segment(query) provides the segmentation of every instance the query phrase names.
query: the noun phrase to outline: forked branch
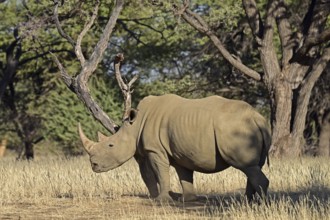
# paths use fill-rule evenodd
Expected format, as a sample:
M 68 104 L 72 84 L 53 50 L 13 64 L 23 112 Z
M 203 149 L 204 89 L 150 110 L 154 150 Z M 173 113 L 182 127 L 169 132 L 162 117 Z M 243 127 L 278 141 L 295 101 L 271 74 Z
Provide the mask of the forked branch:
M 138 79 L 138 75 L 135 75 L 131 80 L 129 83 L 125 83 L 122 77 L 120 72 L 120 68 L 121 64 L 124 59 L 123 53 L 122 55 L 121 53 L 116 55 L 114 62 L 115 75 L 119 86 L 122 92 L 124 99 L 124 113 L 122 119 L 125 120 L 129 117 L 129 113 L 131 108 L 131 94 L 133 91 L 131 88 L 134 82 Z
M 55 24 L 60 35 L 68 41 L 72 46 L 81 65 L 81 70 L 75 77 L 71 77 L 54 53 L 52 56 L 54 61 L 57 65 L 60 71 L 63 80 L 70 90 L 74 92 L 90 111 L 94 117 L 96 119 L 108 130 L 114 134 L 119 126 L 108 116 L 94 100 L 91 96 L 88 86 L 88 80 L 92 73 L 96 70 L 97 66 L 102 59 L 104 52 L 108 45 L 110 37 L 119 15 L 123 7 L 124 0 L 117 0 L 101 37 L 88 60 L 86 60 L 82 52 L 81 45 L 83 38 L 93 25 L 96 18 L 100 1 L 97 0 L 93 10 L 93 14 L 85 24 L 84 28 L 79 35 L 75 43 L 71 37 L 65 33 L 60 24 L 58 17 L 59 0 L 55 0 L 54 13 L 54 18 Z M 130 89 L 131 83 L 129 87 Z
M 303 37 L 302 39 L 303 41 L 298 49 L 296 50 L 291 62 L 298 61 L 305 58 L 307 53 L 315 46 L 328 42 L 330 39 L 330 29 L 325 29 L 327 21 L 329 16 L 330 10 L 330 1 L 326 0 L 318 0 L 320 1 L 312 0 L 302 23 L 301 34 L 302 32 Z
M 293 52 L 292 47 L 293 49 L 293 44 L 291 43 L 292 39 L 293 33 L 291 29 L 290 23 L 287 17 L 288 11 L 288 10 L 284 1 L 285 0 L 279 0 L 276 9 L 275 16 L 277 24 L 279 34 L 281 42 L 282 52 L 282 65 L 283 67 L 289 64 L 289 60 L 292 58 Z
M 253 0 L 244 0 L 242 1 L 245 12 L 247 16 L 248 22 L 254 36 L 254 37 L 259 45 L 261 45 L 261 40 L 263 36 L 263 32 L 264 28 L 263 22 L 262 22 L 259 10 L 258 10 L 256 2 Z
M 54 21 L 58 31 L 60 35 L 64 38 L 74 47 L 75 47 L 75 43 L 73 39 L 68 35 L 65 33 L 60 24 L 60 22 L 58 16 L 58 9 L 60 2 L 59 0 L 54 0 L 54 8 L 53 12 L 54 16 Z
M 93 13 L 89 21 L 86 21 L 85 25 L 83 29 L 79 35 L 78 36 L 76 45 L 75 50 L 76 55 L 77 57 L 80 61 L 82 67 L 84 67 L 85 62 L 85 58 L 82 52 L 81 45 L 82 40 L 83 38 L 90 29 L 94 23 L 96 16 L 97 18 L 98 10 L 100 2 L 101 1 L 97 0 L 94 8 Z

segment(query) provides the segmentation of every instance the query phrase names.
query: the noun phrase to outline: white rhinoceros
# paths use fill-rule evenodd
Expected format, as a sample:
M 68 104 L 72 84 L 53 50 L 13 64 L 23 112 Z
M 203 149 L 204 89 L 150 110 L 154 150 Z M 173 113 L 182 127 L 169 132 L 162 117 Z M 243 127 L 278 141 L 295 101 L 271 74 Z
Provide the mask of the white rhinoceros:
M 254 109 L 248 104 L 242 101 L 232 100 L 217 96 L 200 99 L 187 99 L 174 95 L 165 95 L 161 96 L 148 96 L 141 101 L 136 110 L 131 110 L 130 115 L 124 122 L 118 132 L 111 136 L 94 142 L 85 137 L 79 125 L 79 131 L 82 142 L 89 155 L 93 171 L 98 172 L 108 171 L 121 165 L 134 156 L 139 165 L 142 177 L 152 197 L 156 197 L 157 200 L 170 200 L 170 183 L 169 170 L 170 164 L 176 169 L 183 191 L 182 200 L 187 201 L 196 199 L 193 187 L 193 172 L 212 173 L 221 171 L 231 166 L 240 170 L 247 175 L 246 196 L 250 201 L 256 192 L 261 196 L 267 193 L 269 181 L 261 170 L 266 160 L 271 142 L 269 127 L 265 119 Z

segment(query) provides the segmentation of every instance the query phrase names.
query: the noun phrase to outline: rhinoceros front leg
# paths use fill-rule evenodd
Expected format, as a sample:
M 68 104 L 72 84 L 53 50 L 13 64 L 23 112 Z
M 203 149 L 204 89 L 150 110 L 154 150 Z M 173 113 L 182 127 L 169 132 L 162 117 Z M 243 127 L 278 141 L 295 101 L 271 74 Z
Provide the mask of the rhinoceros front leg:
M 154 171 L 151 166 L 150 162 L 148 158 L 143 158 L 142 160 L 138 161 L 139 166 L 141 175 L 143 180 L 147 187 L 151 197 L 154 198 L 155 198 L 159 195 L 157 178 L 156 177 Z
M 170 188 L 169 164 L 169 162 L 166 155 L 159 155 L 151 151 L 148 155 L 151 167 L 153 168 L 156 177 L 160 187 L 160 191 L 158 197 L 157 195 L 156 200 L 161 201 L 171 201 L 172 199 L 169 194 Z
M 181 198 L 178 199 L 183 202 L 193 201 L 197 200 L 197 197 L 194 190 L 193 181 L 193 171 L 191 170 L 189 170 L 183 167 L 178 165 L 174 165 L 174 169 L 175 168 L 177 173 L 182 187 L 183 193 Z

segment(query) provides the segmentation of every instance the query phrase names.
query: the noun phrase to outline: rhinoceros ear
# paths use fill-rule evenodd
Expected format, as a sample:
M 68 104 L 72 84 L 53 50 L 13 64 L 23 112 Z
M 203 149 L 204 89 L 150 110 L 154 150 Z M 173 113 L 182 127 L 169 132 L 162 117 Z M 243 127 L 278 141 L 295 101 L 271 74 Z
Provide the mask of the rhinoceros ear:
M 99 142 L 102 141 L 106 140 L 108 137 L 100 132 L 98 130 L 98 140 Z
M 137 116 L 138 112 L 137 110 L 132 108 L 129 113 L 129 117 L 128 120 L 130 123 L 131 124 L 135 121 Z
M 85 148 L 87 152 L 89 152 L 91 148 L 91 147 L 96 143 L 92 141 L 86 137 L 81 128 L 80 122 L 79 124 L 78 122 L 78 127 L 80 138 L 84 147 Z

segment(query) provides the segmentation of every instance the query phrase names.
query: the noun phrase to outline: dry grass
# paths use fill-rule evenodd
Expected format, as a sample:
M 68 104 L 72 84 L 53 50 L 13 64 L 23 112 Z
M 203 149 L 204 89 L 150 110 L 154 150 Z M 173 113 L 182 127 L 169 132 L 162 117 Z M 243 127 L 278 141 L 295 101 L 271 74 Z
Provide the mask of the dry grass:
M 208 219 L 213 218 L 220 219 L 309 219 L 330 219 L 330 167 L 328 158 L 312 158 L 272 160 L 270 168 L 265 166 L 264 170 L 271 182 L 269 196 L 271 201 L 270 205 L 247 205 L 243 196 L 246 179 L 243 174 L 232 168 L 218 174 L 205 174 L 195 173 L 195 184 L 199 197 L 198 201 L 184 204 L 177 202 L 170 204 L 163 205 L 155 203 L 147 197 L 147 190 L 142 181 L 135 161 L 130 161 L 117 169 L 106 173 L 98 174 L 92 172 L 88 158 L 84 157 L 69 159 L 51 158 L 47 157 L 32 162 L 22 161 L 16 161 L 12 158 L 4 158 L 0 160 L 0 219 Z M 177 192 L 181 190 L 175 173 L 171 169 L 172 183 L 172 190 Z

